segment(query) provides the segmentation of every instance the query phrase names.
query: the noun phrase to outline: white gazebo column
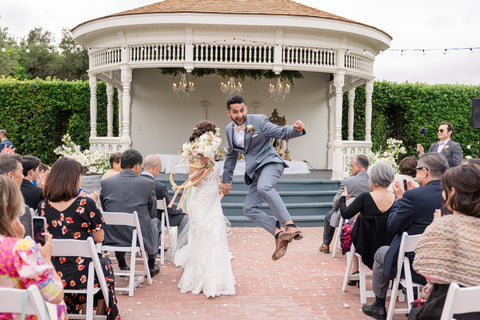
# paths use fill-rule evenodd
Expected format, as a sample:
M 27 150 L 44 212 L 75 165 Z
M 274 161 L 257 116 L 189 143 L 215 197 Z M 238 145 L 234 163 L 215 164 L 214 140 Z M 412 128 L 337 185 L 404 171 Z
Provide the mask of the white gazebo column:
M 119 106 L 118 111 L 118 136 L 121 137 L 122 130 L 123 116 L 123 107 L 122 109 L 123 103 L 123 90 L 121 89 L 117 89 L 117 97 Z
M 130 124 L 131 102 L 131 92 L 132 70 L 127 66 L 122 64 L 121 69 L 122 95 L 122 127 L 121 138 L 122 150 L 128 149 L 131 145 Z
M 345 76 L 344 70 L 336 72 L 334 76 L 335 98 L 334 126 L 333 156 L 332 159 L 332 180 L 339 180 L 343 179 L 344 166 L 343 155 L 342 130 L 342 115 L 343 93 L 344 80 Z
M 355 92 L 355 88 L 354 88 L 348 91 L 348 139 L 349 141 L 353 141 L 354 121 L 354 110 Z
M 335 112 L 335 97 L 333 96 L 328 98 L 328 137 L 327 148 L 328 152 L 327 157 L 328 157 L 327 162 L 327 167 L 328 169 L 332 169 L 333 165 L 333 144 L 334 140 Z
M 365 89 L 366 98 L 365 113 L 365 140 L 366 142 L 370 142 L 372 141 L 371 137 L 371 133 L 372 111 L 372 95 L 373 93 L 374 81 L 372 80 L 366 82 Z
M 93 138 L 97 137 L 97 92 L 96 94 L 97 88 L 97 77 L 94 75 L 90 74 L 89 76 L 90 98 L 90 124 L 91 128 L 90 133 L 90 138 Z
M 107 100 L 107 136 L 112 138 L 113 134 L 113 100 L 114 90 L 113 86 L 109 83 L 106 84 Z

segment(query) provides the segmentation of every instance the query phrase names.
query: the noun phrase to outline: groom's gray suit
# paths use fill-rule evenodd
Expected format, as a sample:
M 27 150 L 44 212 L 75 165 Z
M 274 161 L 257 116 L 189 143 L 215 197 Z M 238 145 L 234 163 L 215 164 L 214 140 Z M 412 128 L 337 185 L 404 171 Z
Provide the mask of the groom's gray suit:
M 233 173 L 238 159 L 239 153 L 245 154 L 245 181 L 250 187 L 244 205 L 244 213 L 246 217 L 265 229 L 273 235 L 277 221 L 283 224 L 291 219 L 286 207 L 280 196 L 274 188 L 278 180 L 283 173 L 284 168 L 289 166 L 280 158 L 270 142 L 270 138 L 275 138 L 285 140 L 294 138 L 305 134 L 305 130 L 298 132 L 291 126 L 285 127 L 281 127 L 271 123 L 265 115 L 247 114 L 244 125 L 246 130 L 243 148 L 234 145 L 234 137 L 233 122 L 229 123 L 226 128 L 226 133 L 228 144 L 228 149 L 224 165 L 224 170 L 222 180 L 223 183 L 231 183 L 233 180 Z M 270 207 L 274 217 L 268 215 L 259 208 L 265 200 Z M 251 125 L 251 130 L 247 130 Z

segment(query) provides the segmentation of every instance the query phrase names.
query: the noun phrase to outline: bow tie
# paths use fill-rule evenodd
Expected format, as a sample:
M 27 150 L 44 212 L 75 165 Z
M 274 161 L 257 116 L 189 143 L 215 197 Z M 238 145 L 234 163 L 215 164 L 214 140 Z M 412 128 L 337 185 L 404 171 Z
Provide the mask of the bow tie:
M 438 144 L 439 145 L 444 145 L 447 143 L 443 141 L 439 141 Z
M 233 128 L 236 132 L 240 131 L 244 131 L 245 130 L 245 126 L 243 125 L 239 126 L 233 126 Z

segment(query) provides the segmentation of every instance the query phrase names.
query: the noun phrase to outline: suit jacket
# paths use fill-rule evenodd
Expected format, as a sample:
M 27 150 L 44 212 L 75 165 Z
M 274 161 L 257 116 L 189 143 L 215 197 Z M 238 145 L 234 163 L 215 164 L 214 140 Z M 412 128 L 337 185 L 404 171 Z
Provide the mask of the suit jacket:
M 100 199 L 103 210 L 109 212 L 123 212 L 132 213 L 137 210 L 138 217 L 146 251 L 150 255 L 157 254 L 159 246 L 159 240 L 158 219 L 156 219 L 156 200 L 153 181 L 137 175 L 131 170 L 125 169 L 116 175 L 101 181 L 101 190 Z M 132 238 L 132 228 L 124 226 L 110 226 L 106 225 L 104 243 L 130 247 Z
M 345 187 L 347 187 L 347 191 L 351 198 L 356 198 L 361 194 L 366 192 L 370 192 L 370 187 L 366 171 L 360 171 L 355 175 L 347 178 L 341 181 L 338 191 L 333 200 L 332 207 L 332 211 L 336 211 L 339 207 L 339 200 L 341 196 L 344 191 Z
M 228 145 L 227 153 L 224 164 L 224 171 L 222 179 L 224 183 L 233 181 L 233 174 L 238 158 L 239 153 L 244 153 L 246 165 L 245 172 L 245 179 L 248 185 L 253 178 L 255 171 L 268 163 L 280 163 L 287 167 L 288 166 L 281 158 L 275 150 L 270 142 L 270 138 L 275 138 L 285 140 L 291 139 L 305 134 L 305 129 L 300 133 L 294 130 L 292 126 L 282 127 L 276 125 L 270 122 L 267 116 L 259 114 L 247 114 L 244 125 L 246 129 L 249 126 L 253 126 L 253 130 L 247 130 L 245 134 L 244 148 L 234 147 L 233 140 L 233 122 L 229 123 L 226 128 L 226 133 Z
M 450 139 L 446 145 L 444 147 L 440 153 L 445 157 L 450 167 L 452 167 L 460 165 L 463 159 L 463 151 L 459 143 L 455 142 L 454 141 Z M 438 141 L 431 145 L 429 150 L 428 153 L 435 152 L 437 152 L 438 148 Z
M 170 199 L 168 191 L 167 186 L 160 181 L 155 179 L 150 175 L 148 174 L 143 173 L 140 175 L 151 180 L 154 180 L 155 186 L 155 190 L 156 198 L 157 200 L 165 198 L 166 200 L 167 205 L 170 203 L 171 199 Z M 167 209 L 169 217 L 170 216 L 179 214 L 183 214 L 183 209 L 177 209 L 177 205 L 173 204 L 172 207 Z M 157 218 L 161 219 L 161 215 L 163 211 L 162 209 L 157 209 Z
M 37 210 L 38 204 L 44 199 L 43 192 L 42 188 L 33 185 L 32 182 L 26 179 L 23 179 L 21 186 L 21 192 L 27 205 L 35 210 Z
M 1 141 L 0 146 L 0 151 L 2 151 L 4 147 L 6 147 L 13 146 L 12 142 L 11 142 L 7 139 L 3 139 L 5 140 Z
M 395 235 L 385 256 L 384 261 L 383 271 L 386 276 L 393 279 L 397 271 L 397 261 L 402 233 L 405 231 L 410 235 L 422 234 L 427 226 L 433 221 L 434 210 L 441 208 L 443 200 L 442 193 L 440 186 L 440 180 L 434 180 L 424 186 L 406 191 L 401 199 L 397 200 L 388 218 L 387 224 L 388 230 Z M 425 279 L 412 270 L 412 276 L 414 282 L 421 283 L 425 283 Z M 414 254 L 408 254 L 412 267 L 413 263 Z

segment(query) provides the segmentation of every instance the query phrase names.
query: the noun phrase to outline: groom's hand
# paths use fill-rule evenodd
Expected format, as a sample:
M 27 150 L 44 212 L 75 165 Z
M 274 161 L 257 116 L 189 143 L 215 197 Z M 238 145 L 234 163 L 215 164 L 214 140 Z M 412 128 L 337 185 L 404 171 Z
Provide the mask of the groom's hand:
M 293 129 L 298 132 L 302 132 L 303 131 L 305 127 L 302 121 L 298 120 L 297 120 L 293 126 Z

